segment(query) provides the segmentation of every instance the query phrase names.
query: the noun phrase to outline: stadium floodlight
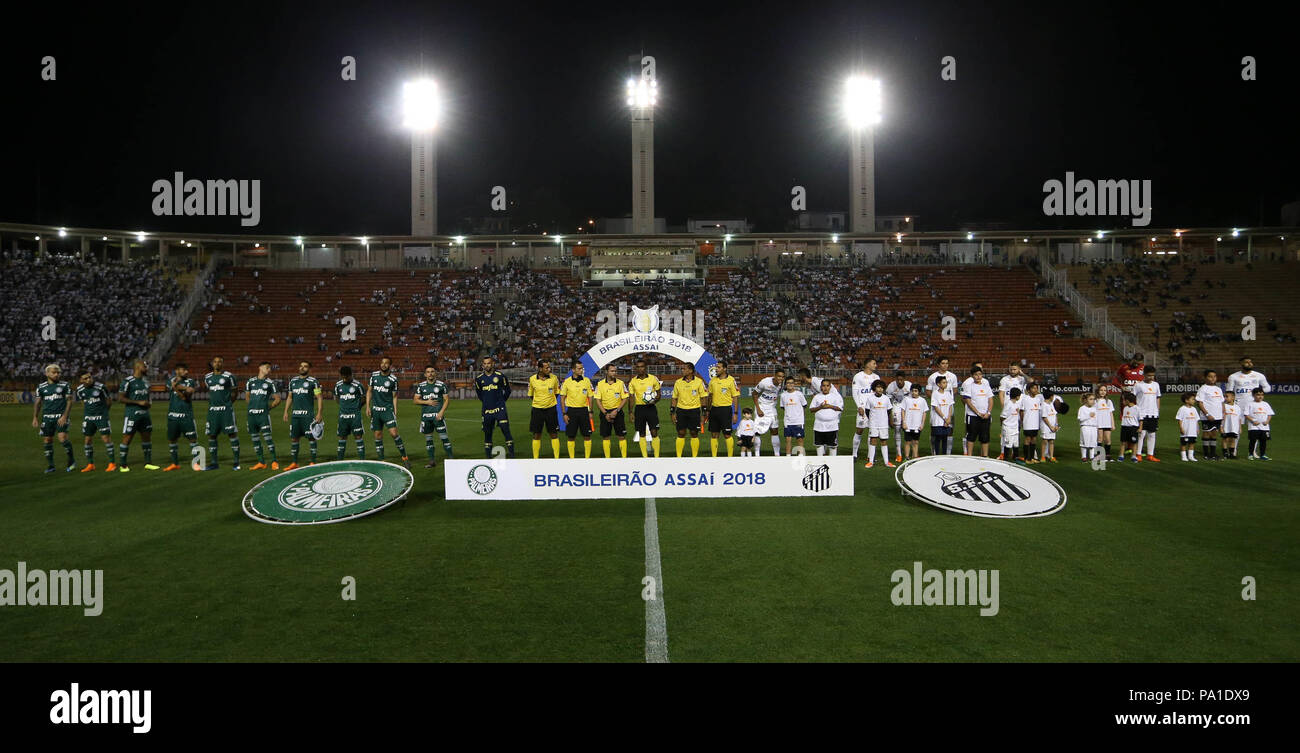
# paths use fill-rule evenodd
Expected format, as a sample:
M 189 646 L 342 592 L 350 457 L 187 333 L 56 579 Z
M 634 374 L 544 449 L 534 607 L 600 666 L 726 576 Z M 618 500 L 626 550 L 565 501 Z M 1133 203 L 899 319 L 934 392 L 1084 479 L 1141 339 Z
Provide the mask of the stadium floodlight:
M 41 236 L 37 235 L 33 237 L 36 241 L 40 241 L 40 237 Z
M 557 234 L 553 236 L 554 241 L 558 244 L 560 244 L 562 240 L 562 236 L 561 236 Z
M 143 232 L 137 232 L 137 241 L 143 243 L 146 238 L 146 234 Z
M 438 85 L 427 77 L 404 83 L 402 96 L 403 104 L 403 126 L 414 131 L 429 131 L 437 127 L 441 113 L 441 105 Z
M 966 236 L 967 240 L 973 240 L 974 235 L 973 232 L 968 232 Z
M 1216 238 L 1216 242 L 1222 242 L 1222 237 L 1220 236 Z
M 463 245 L 465 242 L 464 236 L 458 236 L 460 235 L 456 236 L 455 237 L 455 243 Z
M 874 127 L 882 121 L 882 88 L 880 80 L 860 75 L 852 75 L 846 81 L 843 97 L 843 112 L 850 131 L 851 154 L 850 165 L 850 230 L 855 233 L 875 233 L 874 132 Z
M 442 114 L 440 91 L 436 83 L 429 78 L 420 78 L 405 83 L 403 87 L 403 126 L 411 131 L 411 220 L 413 236 L 430 236 L 436 234 L 437 224 L 436 147 L 434 135 Z
M 1022 242 L 1027 243 L 1029 242 L 1029 238 L 1025 237 Z
M 304 242 L 302 236 L 297 236 L 299 237 L 295 237 L 295 241 L 296 245 L 303 246 Z
M 639 78 L 629 78 L 627 84 L 627 105 L 632 108 L 641 109 L 653 108 L 657 103 L 658 93 L 657 80 L 643 77 Z
M 360 238 L 360 242 L 364 245 L 368 245 L 369 241 L 368 242 L 368 237 L 364 236 L 363 236 L 361 237 Z
M 896 234 L 896 242 L 901 242 L 903 237 L 903 233 L 899 232 L 897 233 Z
M 62 238 L 67 236 L 67 232 L 65 228 L 59 228 L 58 231 L 58 236 Z
M 729 242 L 731 241 L 733 237 L 732 234 L 725 234 L 724 237 L 724 241 Z
M 1234 228 L 1232 231 L 1232 236 L 1234 237 L 1238 237 L 1240 232 L 1238 229 Z
M 838 234 L 833 234 L 832 237 L 832 243 L 838 243 Z
M 856 130 L 879 124 L 882 120 L 882 89 L 880 80 L 858 75 L 847 78 L 844 97 L 844 113 L 850 127 Z

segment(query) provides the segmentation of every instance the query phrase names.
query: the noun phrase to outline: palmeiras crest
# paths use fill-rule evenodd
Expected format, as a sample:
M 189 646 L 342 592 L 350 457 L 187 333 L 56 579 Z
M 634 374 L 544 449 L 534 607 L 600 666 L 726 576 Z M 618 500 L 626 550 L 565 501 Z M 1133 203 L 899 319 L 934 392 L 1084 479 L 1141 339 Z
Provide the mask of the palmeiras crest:
M 1028 499 L 1030 495 L 1028 491 L 1007 481 L 1002 474 L 990 471 L 983 471 L 976 473 L 961 474 L 945 471 L 934 474 L 943 481 L 941 489 L 949 496 L 968 501 L 989 502 L 998 504 Z

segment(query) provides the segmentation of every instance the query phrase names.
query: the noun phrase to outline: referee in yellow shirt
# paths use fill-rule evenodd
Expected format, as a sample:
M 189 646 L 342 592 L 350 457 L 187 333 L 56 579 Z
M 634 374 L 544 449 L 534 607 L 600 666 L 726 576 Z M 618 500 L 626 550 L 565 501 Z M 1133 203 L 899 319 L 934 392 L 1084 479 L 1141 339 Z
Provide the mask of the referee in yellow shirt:
M 592 442 L 591 402 L 593 394 L 592 382 L 583 375 L 584 368 L 581 362 L 574 360 L 571 365 L 573 374 L 563 382 L 560 392 L 563 402 L 564 419 L 566 423 L 566 432 L 568 439 L 569 457 L 576 458 L 576 436 L 580 431 L 584 438 L 586 457 L 591 458 Z
M 611 433 L 618 436 L 623 459 L 629 457 L 624 414 L 623 410 L 629 394 L 623 382 L 617 378 L 614 365 L 610 364 L 605 367 L 605 378 L 599 381 L 595 389 L 595 399 L 600 405 L 600 432 L 605 458 L 611 458 Z
M 653 452 L 655 457 L 660 457 L 659 420 L 657 402 L 660 396 L 661 382 L 655 375 L 648 373 L 647 362 L 643 359 L 637 359 L 635 363 L 635 373 L 629 384 L 629 388 L 634 404 L 633 412 L 634 430 L 644 442 L 641 446 L 643 457 L 649 457 L 650 453 L 648 447 L 653 437 Z
M 691 436 L 692 457 L 698 457 L 699 447 L 699 434 L 701 426 L 701 406 L 706 390 L 703 380 L 697 375 L 692 364 L 686 362 L 683 366 L 683 376 L 674 383 L 671 401 L 671 417 L 677 428 L 676 453 L 678 457 L 682 457 L 687 433 Z
M 727 456 L 732 458 L 734 451 L 733 427 L 736 422 L 739 405 L 738 396 L 738 387 L 734 378 L 729 376 L 726 361 L 718 360 L 715 375 L 708 384 L 708 409 L 711 455 L 718 457 L 718 444 L 719 432 L 726 435 Z
M 560 388 L 558 377 L 552 373 L 550 361 L 544 359 L 537 362 L 537 372 L 529 378 L 527 395 L 532 399 L 530 426 L 532 437 L 532 447 L 535 460 L 540 457 L 542 431 L 545 429 L 549 435 L 554 457 L 561 458 L 558 436 L 557 396 Z

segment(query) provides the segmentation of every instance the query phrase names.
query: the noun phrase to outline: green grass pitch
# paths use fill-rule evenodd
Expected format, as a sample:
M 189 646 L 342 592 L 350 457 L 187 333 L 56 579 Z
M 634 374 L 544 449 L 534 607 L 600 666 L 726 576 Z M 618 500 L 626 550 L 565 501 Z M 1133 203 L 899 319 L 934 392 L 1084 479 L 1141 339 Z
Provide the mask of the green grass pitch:
M 1078 460 L 1076 423 L 1067 415 L 1055 466 L 1038 466 L 1068 490 L 1064 511 L 1042 519 L 990 520 L 947 513 L 901 496 L 889 468 L 857 469 L 856 497 L 815 500 L 661 499 L 657 502 L 669 655 L 672 661 L 1294 661 L 1300 654 L 1300 509 L 1294 491 L 1300 484 L 1298 398 L 1273 396 L 1277 425 L 1269 448 L 1274 462 L 1179 463 L 1173 398 L 1166 397 L 1159 451 L 1165 462 L 1095 470 Z M 445 501 L 442 469 L 426 470 L 415 410 L 403 403 L 400 422 L 417 481 L 405 507 L 335 525 L 292 527 L 258 524 L 241 513 L 240 498 L 267 471 L 251 472 L 252 444 L 241 434 L 245 471 L 230 471 L 227 440 L 221 439 L 221 471 L 146 472 L 138 445 L 132 448 L 132 474 L 42 474 L 44 463 L 28 405 L 0 407 L 0 568 L 103 569 L 104 614 L 88 618 L 76 607 L 0 606 L 0 661 L 366 661 L 435 660 L 644 661 L 645 654 L 643 501 Z M 928 568 L 1000 570 L 1000 613 L 981 618 L 977 607 L 894 606 L 890 574 L 916 561 Z M 449 412 L 456 451 L 463 458 L 483 455 L 475 401 L 457 401 Z M 510 407 L 520 457 L 531 457 L 525 402 Z M 78 405 L 72 414 L 77 462 L 83 463 Z M 341 599 L 343 576 L 356 578 L 356 601 Z M 290 448 L 284 424 L 275 423 L 281 462 Z M 331 405 L 321 459 L 333 458 Z M 1257 581 L 1257 599 L 1241 598 L 1246 575 Z M 168 449 L 160 431 L 153 457 L 165 464 Z M 850 448 L 851 421 L 843 422 L 841 452 Z M 114 432 L 121 429 L 121 408 L 113 406 Z

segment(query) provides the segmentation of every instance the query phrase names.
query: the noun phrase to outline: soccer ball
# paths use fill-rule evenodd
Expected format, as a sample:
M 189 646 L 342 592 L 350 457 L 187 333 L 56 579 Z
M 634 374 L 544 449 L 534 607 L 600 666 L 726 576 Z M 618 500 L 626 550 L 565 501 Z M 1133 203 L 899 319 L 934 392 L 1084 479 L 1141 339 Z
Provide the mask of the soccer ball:
M 649 403 L 653 402 L 656 398 L 656 392 L 653 388 L 649 388 L 644 391 L 643 399 L 645 403 Z

